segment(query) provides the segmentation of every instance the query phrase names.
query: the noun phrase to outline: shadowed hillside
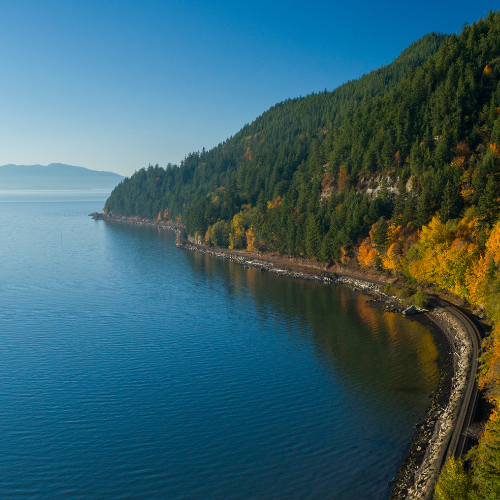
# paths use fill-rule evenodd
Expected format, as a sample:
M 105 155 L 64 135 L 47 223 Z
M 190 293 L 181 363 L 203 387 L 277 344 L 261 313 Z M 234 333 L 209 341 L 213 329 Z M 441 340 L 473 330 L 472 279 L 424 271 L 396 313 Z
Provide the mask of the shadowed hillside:
M 106 203 L 106 210 L 115 214 L 183 220 L 190 234 L 197 235 L 209 245 L 275 252 L 390 273 L 415 287 L 433 286 L 438 291 L 447 290 L 487 316 L 493 324 L 492 334 L 484 340 L 479 385 L 496 409 L 487 423 L 483 422 L 479 445 L 469 453 L 470 467 L 465 470 L 461 462 L 448 461 L 437 485 L 436 499 L 500 499 L 500 305 L 500 11 L 462 28 L 461 35 L 427 35 L 406 49 L 393 63 L 334 90 L 279 103 L 215 149 L 189 154 L 180 166 L 152 167 L 140 170 L 117 186 Z M 417 303 L 425 304 L 425 295 L 421 289 L 415 295 Z

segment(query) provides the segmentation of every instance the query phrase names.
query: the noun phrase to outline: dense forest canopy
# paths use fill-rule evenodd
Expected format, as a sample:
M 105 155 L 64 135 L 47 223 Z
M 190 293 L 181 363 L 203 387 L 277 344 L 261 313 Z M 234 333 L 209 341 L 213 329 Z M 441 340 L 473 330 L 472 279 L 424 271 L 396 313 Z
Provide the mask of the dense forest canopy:
M 468 258 L 468 262 L 486 251 L 488 236 L 500 213 L 498 177 L 500 173 L 500 13 L 496 12 L 463 29 L 460 35 L 429 34 L 410 46 L 391 64 L 333 90 L 279 103 L 225 142 L 210 150 L 189 154 L 180 166 L 152 167 L 140 170 L 117 186 L 106 203 L 106 210 L 115 214 L 177 219 L 185 222 L 188 231 L 211 245 L 269 251 L 332 262 L 353 263 L 405 274 L 408 278 L 417 279 L 415 262 L 423 262 L 420 245 L 408 250 L 417 241 L 420 229 L 438 218 L 440 223 L 449 225 L 464 218 L 474 221 L 474 236 L 468 236 L 475 249 Z M 481 300 L 467 283 L 465 271 L 453 273 L 447 283 L 431 271 L 418 274 L 418 279 L 439 284 L 470 300 Z
M 443 220 L 456 218 L 466 206 L 475 206 L 482 216 L 494 220 L 497 214 L 487 203 L 498 194 L 492 179 L 497 167 L 496 154 L 487 144 L 491 133 L 493 143 L 500 131 L 493 131 L 497 119 L 499 58 L 497 13 L 465 29 L 460 36 L 428 34 L 410 46 L 391 64 L 333 90 L 279 103 L 215 149 L 189 154 L 180 166 L 152 167 L 142 169 L 115 189 L 106 204 L 107 211 L 124 215 L 177 217 L 185 222 L 189 233 L 198 235 L 215 245 L 248 247 L 246 235 L 250 229 L 253 248 L 329 260 L 353 255 L 356 246 L 378 220 L 397 220 L 417 228 L 427 223 L 437 210 Z M 375 198 L 366 193 L 371 187 L 379 187 L 380 195 Z M 380 177 L 389 177 L 396 185 L 389 190 Z
M 189 154 L 179 166 L 143 168 L 117 186 L 106 203 L 105 210 L 115 214 L 184 221 L 188 232 L 210 245 L 267 251 L 380 270 L 403 277 L 417 286 L 434 286 L 451 292 L 486 312 L 493 324 L 492 334 L 484 341 L 479 383 L 495 407 L 478 446 L 469 455 L 473 466 L 466 471 L 461 462 L 447 462 L 435 492 L 438 499 L 487 499 L 500 498 L 500 231 L 500 12 L 492 12 L 484 19 L 463 28 L 460 35 L 428 34 L 410 46 L 393 63 L 333 90 L 280 102 L 214 149 Z
M 391 64 L 336 89 L 278 103 L 232 137 L 211 150 L 189 154 L 179 166 L 143 168 L 117 186 L 106 203 L 105 210 L 115 214 L 176 219 L 185 222 L 188 231 L 210 245 L 268 251 L 381 270 L 404 278 L 417 286 L 433 286 L 452 293 L 485 312 L 494 325 L 491 335 L 484 340 L 479 384 L 495 407 L 478 445 L 469 455 L 473 466 L 466 471 L 461 462 L 448 461 L 435 490 L 437 499 L 500 499 L 500 203 L 500 12 L 492 12 L 484 19 L 463 28 L 460 35 L 429 34 L 411 45 Z
M 260 216 L 266 211 L 267 202 L 287 195 L 284 207 L 295 206 L 298 189 L 301 193 L 301 200 L 311 198 L 311 192 L 318 189 L 317 176 L 314 172 L 326 162 L 325 146 L 331 144 L 333 131 L 354 108 L 377 95 L 387 93 L 398 85 L 411 68 L 418 67 L 436 52 L 447 36 L 434 33 L 425 36 L 403 51 L 399 57 L 389 65 L 368 74 L 355 81 L 350 81 L 332 92 L 324 92 L 282 102 L 276 105 L 232 137 L 212 150 L 192 153 L 179 166 L 169 165 L 164 169 L 157 166 L 141 169 L 115 189 L 106 204 L 106 209 L 116 214 L 128 215 L 181 217 L 190 233 L 204 236 L 209 227 L 220 221 L 231 222 L 236 214 L 251 207 L 260 209 Z M 259 237 L 259 244 L 275 248 L 262 226 Z M 299 214 L 303 218 L 317 210 L 318 206 L 311 204 Z M 295 254 L 306 253 L 303 249 L 292 244 L 289 252 Z M 219 244 L 229 243 L 226 237 L 212 243 Z M 292 209 L 287 216 L 294 216 Z M 312 198 L 319 200 L 318 193 Z

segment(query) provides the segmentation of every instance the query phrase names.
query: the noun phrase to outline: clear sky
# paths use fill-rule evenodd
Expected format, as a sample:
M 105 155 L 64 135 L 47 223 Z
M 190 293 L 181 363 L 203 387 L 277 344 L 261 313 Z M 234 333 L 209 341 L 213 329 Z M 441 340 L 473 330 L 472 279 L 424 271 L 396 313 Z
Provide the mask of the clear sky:
M 277 102 L 324 89 L 331 90 L 344 82 L 390 62 L 407 46 L 428 32 L 458 33 L 463 22 L 473 22 L 499 6 L 485 1 L 433 1 L 405 2 L 343 1 L 239 1 L 115 0 L 0 0 L 0 164 L 44 164 L 59 162 L 128 175 L 148 164 L 179 163 L 188 153 L 217 145 Z

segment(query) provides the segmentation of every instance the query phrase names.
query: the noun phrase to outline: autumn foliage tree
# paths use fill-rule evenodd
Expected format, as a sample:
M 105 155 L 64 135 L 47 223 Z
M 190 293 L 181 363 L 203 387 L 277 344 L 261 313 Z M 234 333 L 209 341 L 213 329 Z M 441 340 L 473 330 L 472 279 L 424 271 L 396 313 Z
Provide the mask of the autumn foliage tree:
M 407 257 L 408 263 L 407 268 L 410 276 L 420 283 L 433 283 L 444 289 L 448 290 L 460 297 L 469 298 L 470 294 L 467 284 L 468 274 L 480 257 L 480 250 L 477 242 L 478 224 L 477 218 L 465 217 L 459 220 L 453 220 L 443 223 L 438 216 L 434 216 L 429 224 L 423 227 L 418 241 L 410 250 Z
M 431 284 L 447 290 L 483 309 L 496 326 L 484 347 L 482 383 L 498 409 L 500 401 L 494 394 L 500 390 L 500 288 L 499 284 L 500 243 L 500 43 L 500 10 L 450 36 L 430 34 L 410 46 L 391 64 L 334 90 L 278 103 L 217 147 L 188 154 L 180 165 L 144 167 L 116 187 L 106 203 L 105 212 L 128 216 L 171 218 L 185 223 L 188 234 L 205 236 L 208 244 L 263 250 L 370 268 L 380 268 L 397 275 L 401 274 L 421 285 Z M 486 486 L 500 473 L 491 451 L 498 444 L 496 427 L 490 424 L 484 448 L 479 447 L 475 460 L 477 475 Z M 479 478 L 473 485 L 474 498 L 488 498 L 487 494 L 479 496 Z

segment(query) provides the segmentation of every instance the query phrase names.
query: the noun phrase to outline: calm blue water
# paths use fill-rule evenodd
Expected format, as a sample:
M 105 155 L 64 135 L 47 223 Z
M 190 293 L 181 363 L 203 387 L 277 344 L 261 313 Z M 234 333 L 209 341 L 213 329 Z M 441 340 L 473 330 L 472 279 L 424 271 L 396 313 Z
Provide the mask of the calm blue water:
M 366 297 L 343 288 L 293 280 L 175 248 L 173 234 L 155 229 L 93 221 L 86 215 L 102 208 L 106 195 L 0 193 L 0 498 L 15 498 L 322 499 L 385 499 L 389 493 L 388 482 L 398 470 L 417 422 L 438 379 L 436 347 L 427 329 L 398 315 L 365 308 Z

